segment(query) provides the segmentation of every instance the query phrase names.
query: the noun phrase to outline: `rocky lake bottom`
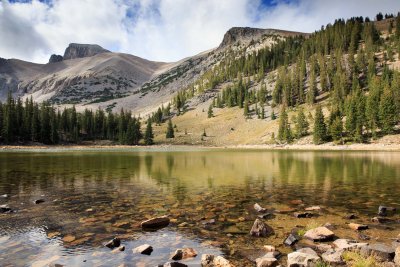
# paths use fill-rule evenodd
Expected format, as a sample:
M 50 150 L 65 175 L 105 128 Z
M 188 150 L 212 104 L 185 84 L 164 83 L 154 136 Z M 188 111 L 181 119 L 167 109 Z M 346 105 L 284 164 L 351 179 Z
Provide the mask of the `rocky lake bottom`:
M 0 152 L 0 203 L 3 211 L 0 215 L 0 266 L 157 266 L 172 262 L 179 262 L 188 266 L 200 266 L 205 254 L 221 256 L 235 266 L 256 266 L 256 259 L 273 257 L 278 259 L 266 266 L 288 265 L 288 255 L 301 248 L 311 248 L 320 257 L 330 249 L 337 253 L 342 239 L 354 240 L 353 244 L 365 243 L 373 246 L 365 250 L 367 254 L 380 253 L 389 257 L 382 261 L 393 261 L 400 233 L 399 199 L 400 171 L 400 152 L 309 152 L 233 150 L 216 149 L 174 150 L 123 149 L 119 150 L 86 150 Z M 151 230 L 143 228 L 142 221 L 168 216 L 168 224 Z M 329 230 L 333 235 L 323 240 L 313 240 L 312 229 Z M 177 249 L 192 248 L 196 255 L 172 259 Z M 146 244 L 152 247 L 151 253 L 141 254 L 136 248 Z M 121 240 L 119 246 L 104 246 L 114 238 Z M 315 261 L 309 251 L 302 251 L 311 261 Z M 380 205 L 387 207 L 384 211 L 378 214 Z M 166 266 L 184 266 L 171 264 Z

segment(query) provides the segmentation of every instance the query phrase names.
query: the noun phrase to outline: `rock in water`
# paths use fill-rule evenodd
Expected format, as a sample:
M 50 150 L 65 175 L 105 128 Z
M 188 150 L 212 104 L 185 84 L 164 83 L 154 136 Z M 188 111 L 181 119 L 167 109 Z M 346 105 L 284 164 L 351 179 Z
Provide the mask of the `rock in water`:
M 105 244 L 106 247 L 110 248 L 114 248 L 119 247 L 121 243 L 120 239 L 116 237 L 117 238 L 114 238 Z
M 146 255 L 150 255 L 151 254 L 153 250 L 152 246 L 148 245 L 149 244 L 146 244 L 139 246 L 133 249 L 133 253 L 138 253 Z
M 334 234 L 332 231 L 325 227 L 318 227 L 307 231 L 304 235 L 304 237 L 313 241 L 317 241 L 315 242 L 322 241 L 328 241 L 333 239 L 334 235 Z
M 163 265 L 158 266 L 160 267 L 188 267 L 188 265 L 178 262 L 168 262 Z
M 7 205 L 0 205 L 0 213 L 5 213 L 10 212 L 13 210 Z
M 386 261 L 392 261 L 395 255 L 395 250 L 391 247 L 388 246 L 384 244 L 376 243 L 378 244 L 373 244 L 361 247 L 360 254 L 367 257 L 372 255 L 378 260 L 383 262 Z
M 316 266 L 317 263 L 320 259 L 320 257 L 316 255 L 312 254 L 305 253 L 295 251 L 297 252 L 295 252 L 288 254 L 287 266 L 290 267 L 300 267 L 298 266 L 307 267 Z
M 221 256 L 217 256 L 209 254 L 203 254 L 201 258 L 201 266 L 204 267 L 236 267 L 232 264 L 227 260 Z
M 147 220 L 142 222 L 141 225 L 141 226 L 143 229 L 147 229 L 154 230 L 163 228 L 169 225 L 170 221 L 170 219 L 166 216 L 161 216 L 163 217 L 158 217 Z
M 38 199 L 33 202 L 36 204 L 44 203 L 46 201 L 43 199 Z
M 266 237 L 269 235 L 273 234 L 274 232 L 272 228 L 263 222 L 259 219 L 256 219 L 254 223 L 250 232 L 250 233 L 252 236 L 261 237 Z
M 192 258 L 197 256 L 197 251 L 192 248 L 183 248 L 181 249 L 177 249 L 173 254 L 171 258 L 173 260 L 181 260 L 189 258 Z
M 255 205 L 254 203 L 254 209 L 258 212 L 262 213 L 266 211 L 266 209 L 261 207 L 257 202 Z

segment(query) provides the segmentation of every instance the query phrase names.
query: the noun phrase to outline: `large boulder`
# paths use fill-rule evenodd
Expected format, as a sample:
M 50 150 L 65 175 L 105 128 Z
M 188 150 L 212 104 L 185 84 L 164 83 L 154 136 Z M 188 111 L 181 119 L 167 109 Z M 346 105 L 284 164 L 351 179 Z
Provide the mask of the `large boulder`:
M 252 236 L 261 237 L 266 237 L 274 233 L 273 229 L 269 226 L 263 222 L 259 219 L 256 219 L 254 223 L 250 232 L 250 233 Z
M 319 262 L 320 261 L 320 257 L 318 255 L 301 252 L 296 251 L 288 254 L 287 266 L 290 267 L 315 267 L 318 261 Z
M 203 254 L 201 258 L 201 266 L 204 267 L 236 267 L 232 264 L 227 260 L 221 256 L 217 256 L 209 254 Z
M 378 243 L 375 244 L 372 244 L 367 246 L 363 246 L 360 251 L 361 255 L 365 256 L 366 257 L 373 255 L 377 260 L 384 262 L 388 261 L 392 261 L 395 256 L 395 249 L 384 244 Z
M 162 216 L 160 217 L 152 218 L 141 223 L 141 227 L 145 230 L 153 230 L 160 229 L 169 225 L 170 221 L 170 219 L 166 216 Z
M 328 241 L 333 239 L 334 235 L 334 234 L 332 231 L 325 227 L 318 227 L 307 231 L 304 235 L 304 237 L 311 240 L 316 242 L 323 241 Z

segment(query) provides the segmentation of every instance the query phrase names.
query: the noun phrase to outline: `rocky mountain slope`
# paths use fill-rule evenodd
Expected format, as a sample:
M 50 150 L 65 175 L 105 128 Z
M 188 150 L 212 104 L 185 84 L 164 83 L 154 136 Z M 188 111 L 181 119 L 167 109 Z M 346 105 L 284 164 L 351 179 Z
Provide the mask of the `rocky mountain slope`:
M 25 97 L 32 96 L 35 101 L 48 101 L 59 106 L 75 104 L 78 109 L 89 108 L 96 109 L 100 107 L 107 110 L 129 109 L 136 113 L 146 114 L 152 111 L 162 104 L 170 101 L 176 92 L 193 85 L 202 74 L 219 63 L 229 55 L 242 52 L 251 53 L 274 43 L 280 38 L 302 34 L 298 33 L 268 29 L 242 28 L 235 27 L 229 30 L 225 35 L 219 47 L 173 63 L 154 62 L 131 55 L 111 52 L 97 45 L 71 43 L 66 49 L 64 55 L 51 55 L 50 59 L 48 64 L 37 64 L 14 59 L 0 59 L 0 101 L 4 101 L 10 90 L 14 96 Z

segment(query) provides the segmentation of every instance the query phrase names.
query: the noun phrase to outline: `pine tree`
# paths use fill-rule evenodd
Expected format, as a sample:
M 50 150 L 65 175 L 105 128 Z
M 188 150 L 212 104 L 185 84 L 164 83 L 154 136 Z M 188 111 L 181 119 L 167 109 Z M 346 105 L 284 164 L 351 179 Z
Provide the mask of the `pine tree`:
M 285 142 L 290 143 L 293 139 L 288 117 L 285 106 L 283 106 L 280 115 L 279 125 L 278 134 L 278 138 L 281 142 Z
M 330 127 L 330 133 L 334 141 L 340 141 L 341 144 L 342 142 L 343 124 L 342 119 L 339 117 L 341 116 L 336 116 L 332 123 Z
M 322 114 L 322 109 L 320 105 L 318 105 L 316 109 L 314 124 L 313 140 L 314 144 L 321 144 L 326 141 L 326 126 L 323 113 Z
M 208 118 L 212 118 L 213 116 L 213 105 L 211 104 L 208 109 Z
M 166 138 L 174 138 L 174 130 L 173 125 L 171 119 L 169 119 L 167 127 Z
M 276 118 L 276 116 L 274 110 L 272 110 L 271 115 L 271 120 L 275 120 Z
M 390 85 L 387 85 L 384 90 L 382 94 L 379 106 L 379 114 L 381 125 L 381 129 L 384 134 L 389 134 L 393 133 L 394 129 L 394 126 L 397 124 L 398 120 L 397 110 L 393 94 L 389 86 Z
M 247 99 L 246 101 L 245 99 L 243 108 L 244 110 L 244 117 L 247 118 L 249 117 L 249 107 Z
M 153 138 L 154 138 L 151 122 L 152 121 L 148 120 L 147 123 L 146 131 L 145 132 L 144 141 L 146 145 L 153 145 L 154 143 Z
M 309 124 L 305 115 L 304 112 L 303 108 L 299 108 L 298 113 L 296 117 L 295 124 L 295 129 L 297 138 L 303 137 L 303 136 L 307 135 L 309 126 Z

